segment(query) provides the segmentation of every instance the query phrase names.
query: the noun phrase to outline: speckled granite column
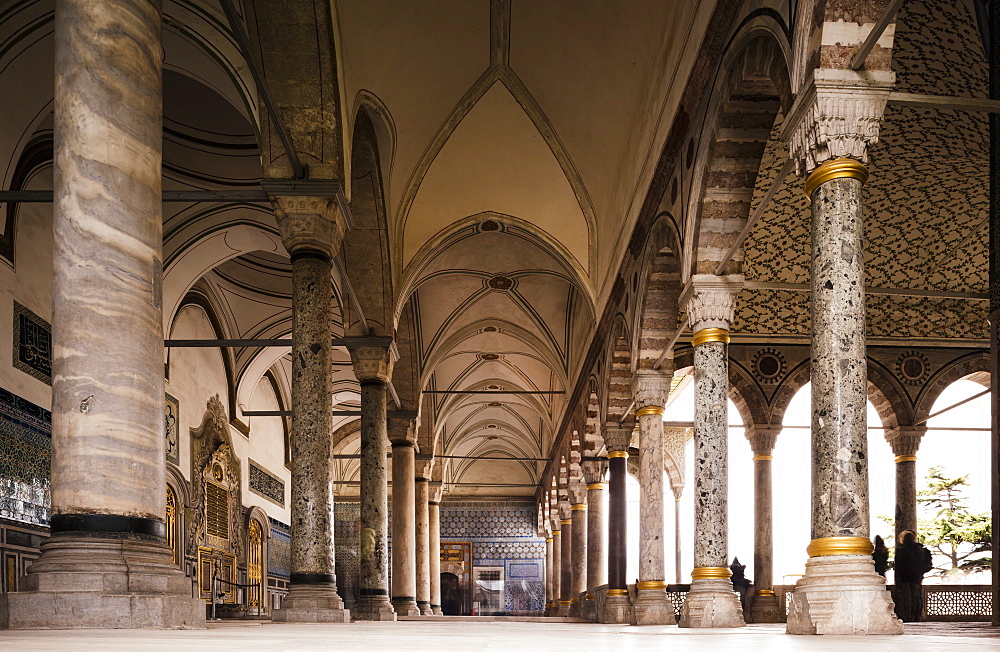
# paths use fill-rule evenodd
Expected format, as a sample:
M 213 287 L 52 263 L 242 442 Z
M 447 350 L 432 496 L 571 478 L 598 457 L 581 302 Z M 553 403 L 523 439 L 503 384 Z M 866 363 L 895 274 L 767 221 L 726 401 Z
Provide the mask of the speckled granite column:
M 570 617 L 581 617 L 581 605 L 580 601 L 586 589 L 586 567 L 588 555 L 587 544 L 587 503 L 581 502 L 571 505 L 572 535 L 572 541 L 571 545 L 572 553 L 572 579 L 569 593 L 571 603 L 569 613 Z
M 900 426 L 886 434 L 895 456 L 896 480 L 895 533 L 897 546 L 902 532 L 908 530 L 918 532 L 917 515 L 916 458 L 920 443 L 927 429 L 925 425 L 919 426 Z
M 559 616 L 559 603 L 561 592 L 562 558 L 562 533 L 558 518 L 556 518 L 553 524 L 552 539 L 552 570 L 551 574 L 552 594 L 552 604 L 549 616 Z
M 415 553 L 416 543 L 415 520 L 415 491 L 414 487 L 416 432 L 412 422 L 393 419 L 390 424 L 389 435 L 392 446 L 392 496 L 391 601 L 396 614 L 403 616 L 421 615 L 416 600 L 416 584 Z
M 430 486 L 430 498 L 428 502 L 429 537 L 429 554 L 430 596 L 432 615 L 443 616 L 441 605 L 440 570 L 440 503 L 442 495 L 442 483 L 438 481 L 431 481 Z
M 628 449 L 632 431 L 631 427 L 622 427 L 615 424 L 606 424 L 602 431 L 606 446 L 609 468 L 608 579 L 608 588 L 602 612 L 599 616 L 600 622 L 611 624 L 630 624 L 632 607 L 627 588 L 626 572 L 627 538 L 627 516 L 625 478 L 627 471 Z
M 0 597 L 0 626 L 14 628 L 164 628 L 204 626 L 204 609 L 190 595 L 189 583 L 172 562 L 165 540 L 161 258 L 161 3 L 150 0 L 63 0 L 55 5 L 55 110 L 52 400 L 51 531 L 19 592 Z
M 673 374 L 639 371 L 632 384 L 639 430 L 640 531 L 639 544 L 639 580 L 636 585 L 636 598 L 633 611 L 635 625 L 654 625 L 675 624 L 674 608 L 666 593 L 665 568 L 663 481 L 664 475 L 664 438 L 662 417 Z
M 902 634 L 902 623 L 894 616 L 892 600 L 884 589 L 884 579 L 874 572 L 869 533 L 868 471 L 866 406 L 867 384 L 863 274 L 863 228 L 861 193 L 869 171 L 860 163 L 851 159 L 836 159 L 820 165 L 806 180 L 806 190 L 812 201 L 812 337 L 810 366 L 812 389 L 812 536 L 804 577 L 797 583 L 788 614 L 787 632 L 794 634 Z
M 586 594 L 581 607 L 581 617 L 593 621 L 597 620 L 595 593 L 596 587 L 607 583 L 607 560 L 604 548 L 604 494 L 606 487 L 604 480 L 607 473 L 607 463 L 602 461 L 587 461 L 582 464 L 584 478 L 586 482 L 587 498 L 587 553 Z
M 545 541 L 546 556 L 545 561 L 545 600 L 543 616 L 551 616 L 553 596 L 553 539 L 550 532 L 546 532 Z
M 432 615 L 430 596 L 429 553 L 429 486 L 431 466 L 433 458 L 422 454 L 417 461 L 415 484 L 415 578 L 417 606 L 421 615 Z
M 742 285 L 741 276 L 720 277 L 709 275 L 694 275 L 687 291 L 687 308 L 693 333 L 695 393 L 694 428 L 694 479 L 695 517 L 694 564 L 690 591 L 685 599 L 679 623 L 680 627 L 736 627 L 745 625 L 741 606 L 733 591 L 727 562 L 728 548 L 728 393 L 729 383 L 727 347 L 734 300 Z
M 388 443 L 386 408 L 387 394 L 386 383 L 390 377 L 394 357 L 390 341 L 372 341 L 377 338 L 345 338 L 361 389 L 360 528 L 359 555 L 359 599 L 353 610 L 353 617 L 358 620 L 392 621 L 397 617 L 389 600 L 387 535 L 388 515 L 386 464 Z
M 753 452 L 754 473 L 754 563 L 753 568 L 754 594 L 747 620 L 752 623 L 775 623 L 784 622 L 784 616 L 773 589 L 773 538 L 772 515 L 772 453 L 777 435 L 781 431 L 781 426 L 756 425 L 748 436 Z
M 569 504 L 561 505 L 561 515 L 566 516 L 560 520 L 561 532 L 560 579 L 560 590 L 558 616 L 563 617 L 569 617 L 572 597 L 573 569 L 573 521 L 570 515 Z
M 335 575 L 332 478 L 334 461 L 330 458 L 332 427 L 332 353 L 330 324 L 333 312 L 333 296 L 331 288 L 332 254 L 338 248 L 346 227 L 338 202 L 323 197 L 294 194 L 290 188 L 272 184 L 265 186 L 271 196 L 283 241 L 290 254 L 293 269 L 292 424 L 291 442 L 292 476 L 290 485 L 291 531 L 291 572 L 289 592 L 273 615 L 275 622 L 349 622 L 350 616 L 337 592 Z

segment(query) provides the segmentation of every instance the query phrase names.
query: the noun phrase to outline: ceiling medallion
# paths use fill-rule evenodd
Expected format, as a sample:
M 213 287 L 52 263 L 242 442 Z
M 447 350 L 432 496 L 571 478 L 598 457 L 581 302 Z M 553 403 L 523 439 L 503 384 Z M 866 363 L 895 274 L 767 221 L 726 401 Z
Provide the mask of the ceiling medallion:
M 499 223 L 493 220 L 485 220 L 480 225 L 480 231 L 485 232 L 491 232 L 500 230 L 500 226 Z
M 489 288 L 497 290 L 510 290 L 513 286 L 513 281 L 506 276 L 498 275 L 486 281 Z
M 496 424 L 487 424 L 485 427 L 488 429 L 497 429 L 500 427 Z
M 784 357 L 776 350 L 772 348 L 765 348 L 758 351 L 755 355 L 753 359 L 751 368 L 757 380 L 765 384 L 776 384 L 784 373 L 786 369 L 786 363 Z
M 488 390 L 499 390 L 502 388 L 498 385 L 489 385 L 485 387 Z
M 502 403 L 498 402 L 491 402 L 486 404 L 488 408 L 489 407 L 502 407 Z
M 921 353 L 917 351 L 907 351 L 900 356 L 897 360 L 896 365 L 897 374 L 904 383 L 914 386 L 922 384 L 926 380 L 930 374 L 930 366 L 926 357 Z
M 497 328 L 493 326 L 487 326 L 482 329 L 482 332 L 488 333 L 492 333 L 499 332 Z
M 478 356 L 480 360 L 487 361 L 496 361 L 500 359 L 500 356 L 497 354 L 487 353 L 483 353 Z

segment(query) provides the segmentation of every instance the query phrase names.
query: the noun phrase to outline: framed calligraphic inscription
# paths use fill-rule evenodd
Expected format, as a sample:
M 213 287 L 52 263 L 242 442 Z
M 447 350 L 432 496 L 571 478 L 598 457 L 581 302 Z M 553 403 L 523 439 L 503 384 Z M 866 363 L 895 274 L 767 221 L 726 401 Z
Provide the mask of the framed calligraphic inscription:
M 15 301 L 13 315 L 13 354 L 12 358 L 14 366 L 41 381 L 51 385 L 51 366 L 52 344 L 51 328 L 50 324 L 27 308 Z
M 179 465 L 179 400 L 172 396 L 168 392 L 165 396 L 165 440 L 166 460 L 176 465 Z

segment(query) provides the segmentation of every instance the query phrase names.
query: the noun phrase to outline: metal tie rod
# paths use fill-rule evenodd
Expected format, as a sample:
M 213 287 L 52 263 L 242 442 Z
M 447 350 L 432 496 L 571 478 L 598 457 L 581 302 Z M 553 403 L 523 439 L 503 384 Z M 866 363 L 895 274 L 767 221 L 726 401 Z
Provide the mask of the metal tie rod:
M 438 455 L 434 455 L 435 459 L 481 460 L 498 461 L 516 461 L 539 462 L 547 462 L 550 458 L 510 457 L 482 456 Z M 335 454 L 330 456 L 333 459 L 359 459 L 361 454 Z M 392 453 L 387 453 L 388 458 L 392 457 Z
M 518 390 L 517 390 L 425 390 L 421 393 L 430 394 L 458 395 L 465 394 L 507 395 L 565 395 L 565 391 Z
M 268 197 L 260 187 L 253 188 L 230 190 L 162 190 L 162 202 L 166 203 L 229 202 L 269 202 Z M 8 190 L 0 192 L 0 202 L 19 203 L 53 203 L 53 190 Z
M 243 411 L 241 416 L 250 417 L 289 417 L 293 416 L 292 410 L 261 410 L 259 411 Z M 361 411 L 353 411 L 335 410 L 330 413 L 334 416 L 361 416 Z
M 250 347 L 291 347 L 294 340 L 286 338 L 282 339 L 199 339 L 195 340 L 177 339 L 164 340 L 164 347 L 169 348 L 227 348 Z M 332 342 L 332 347 L 344 346 L 343 340 L 335 338 Z

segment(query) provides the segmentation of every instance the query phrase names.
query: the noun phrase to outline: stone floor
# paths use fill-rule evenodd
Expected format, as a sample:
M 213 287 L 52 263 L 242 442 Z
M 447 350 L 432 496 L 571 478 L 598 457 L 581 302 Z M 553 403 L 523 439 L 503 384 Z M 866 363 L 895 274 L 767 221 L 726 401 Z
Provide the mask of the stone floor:
M 854 652 L 884 650 L 1000 650 L 1000 630 L 981 623 L 924 623 L 907 625 L 906 634 L 899 637 L 813 637 L 784 635 L 783 625 L 754 625 L 738 630 L 682 630 L 675 627 L 637 627 L 571 623 L 549 623 L 506 621 L 482 622 L 448 622 L 411 621 L 394 623 L 355 623 L 348 625 L 316 625 L 253 623 L 211 624 L 207 630 L 169 631 L 86 630 L 66 631 L 0 631 L 0 650 L 170 650 L 174 649 L 219 650 L 315 650 L 323 649 L 380 651 L 391 650 L 507 650 L 556 652 L 560 650 L 586 651 L 629 650 L 737 650 L 741 652 L 760 650 L 850 650 Z

